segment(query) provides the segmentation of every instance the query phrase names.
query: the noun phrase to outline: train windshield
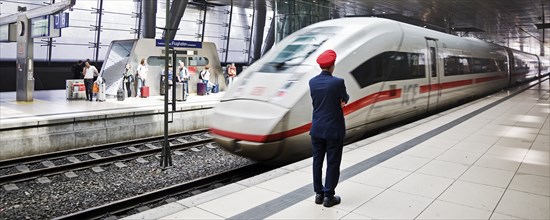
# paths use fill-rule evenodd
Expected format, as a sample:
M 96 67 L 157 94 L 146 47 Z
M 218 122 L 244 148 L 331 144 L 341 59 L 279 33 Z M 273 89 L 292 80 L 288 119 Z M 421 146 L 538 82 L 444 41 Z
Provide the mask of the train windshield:
M 294 40 L 281 50 L 272 60 L 268 60 L 264 66 L 259 70 L 262 72 L 277 72 L 285 70 L 289 68 L 300 64 L 313 53 L 325 42 L 331 37 L 337 33 L 340 28 L 338 27 L 320 27 L 312 29 L 307 32 L 302 34 L 295 37 Z

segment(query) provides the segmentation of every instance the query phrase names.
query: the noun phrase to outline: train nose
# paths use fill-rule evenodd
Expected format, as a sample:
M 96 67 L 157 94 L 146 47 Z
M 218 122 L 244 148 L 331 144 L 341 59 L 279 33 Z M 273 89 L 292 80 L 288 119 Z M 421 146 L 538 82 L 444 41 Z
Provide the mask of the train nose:
M 261 101 L 247 100 L 230 100 L 218 104 L 214 109 L 212 114 L 209 118 L 209 126 L 215 140 L 221 147 L 230 152 L 258 161 L 267 161 L 277 156 L 283 146 L 283 137 L 285 129 L 285 116 L 289 111 L 289 109 L 276 105 Z

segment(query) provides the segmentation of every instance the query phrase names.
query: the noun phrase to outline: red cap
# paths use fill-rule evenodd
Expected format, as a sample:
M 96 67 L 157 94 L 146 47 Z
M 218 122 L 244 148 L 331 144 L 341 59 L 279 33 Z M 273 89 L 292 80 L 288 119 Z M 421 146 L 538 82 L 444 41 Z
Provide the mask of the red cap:
M 321 68 L 329 68 L 334 65 L 335 61 L 337 55 L 336 55 L 335 51 L 331 50 L 326 50 L 320 55 L 319 56 L 316 61 L 318 61 L 317 62 Z

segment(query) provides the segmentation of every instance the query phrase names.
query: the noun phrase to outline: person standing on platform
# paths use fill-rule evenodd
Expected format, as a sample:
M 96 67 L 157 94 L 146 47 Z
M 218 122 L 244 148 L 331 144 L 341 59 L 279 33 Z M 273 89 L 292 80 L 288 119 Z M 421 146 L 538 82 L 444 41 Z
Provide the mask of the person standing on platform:
M 134 80 L 133 74 L 131 73 L 130 68 L 131 70 L 131 65 L 129 64 L 127 64 L 124 71 L 123 75 L 124 77 L 124 81 L 127 91 L 128 98 L 130 98 L 132 94 L 131 89 L 131 85 Z
M 188 94 L 189 94 L 188 89 L 189 85 L 188 84 L 190 76 L 190 75 L 183 61 L 180 60 L 179 63 L 179 73 L 177 77 L 179 82 L 182 82 L 184 85 L 185 93 Z
M 73 74 L 73 78 L 76 79 L 81 79 L 82 77 L 83 65 L 82 60 L 78 60 L 78 62 L 72 65 L 74 66 L 71 67 Z
M 207 63 L 204 70 L 200 72 L 202 81 L 206 84 L 206 94 L 209 95 L 210 93 L 209 87 L 210 89 L 209 82 L 210 74 L 209 70 L 209 66 Z
M 143 58 L 142 58 L 136 72 L 137 84 L 138 82 L 137 91 L 137 97 L 140 97 L 141 95 L 141 87 L 146 86 L 146 82 L 147 74 L 148 70 L 145 63 L 145 59 Z
M 345 134 L 345 122 L 343 110 L 349 99 L 343 79 L 333 76 L 336 53 L 332 50 L 327 50 L 320 55 L 316 60 L 322 70 L 320 74 L 312 78 L 309 82 L 310 93 L 312 100 L 313 109 L 312 120 L 312 126 L 310 132 L 312 146 L 313 162 L 313 184 L 316 195 L 315 200 L 315 204 L 322 204 L 326 207 L 331 207 L 340 203 L 342 198 L 335 196 L 335 189 L 339 181 L 341 158 L 342 160 L 343 141 Z M 326 177 L 324 187 L 322 181 L 322 171 L 325 154 L 327 158 Z
M 88 101 L 92 101 L 93 97 L 93 93 L 92 91 L 94 80 L 94 76 L 100 75 L 95 67 L 95 66 L 90 65 L 90 63 L 89 62 L 85 62 L 85 67 L 83 71 L 84 79 L 86 94 L 86 98 Z
M 228 75 L 229 81 L 228 86 L 232 84 L 234 81 L 237 74 L 235 63 L 233 63 L 229 66 L 228 71 Z

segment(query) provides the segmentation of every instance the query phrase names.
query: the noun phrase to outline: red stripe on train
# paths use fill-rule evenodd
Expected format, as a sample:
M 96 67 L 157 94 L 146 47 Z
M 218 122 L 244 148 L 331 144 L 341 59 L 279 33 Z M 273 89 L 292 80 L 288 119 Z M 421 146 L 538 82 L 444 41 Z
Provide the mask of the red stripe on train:
M 257 135 L 240 133 L 213 128 L 210 128 L 210 131 L 214 134 L 238 140 L 250 141 L 255 142 L 271 142 L 280 140 L 307 132 L 311 129 L 312 123 L 307 123 L 307 124 L 294 128 L 290 130 L 268 135 Z M 376 93 L 367 96 L 348 104 L 344 109 L 344 115 L 350 114 L 358 110 L 374 103 L 384 101 L 401 97 L 402 91 L 401 89 L 397 89 L 393 90 L 389 90 Z
M 302 126 L 286 131 L 274 134 L 264 135 L 257 135 L 240 133 L 228 131 L 223 130 L 214 128 L 210 128 L 210 131 L 214 134 L 238 140 L 250 141 L 255 142 L 271 142 L 280 140 L 289 137 L 301 134 L 309 131 L 311 127 L 311 122 Z
M 472 79 L 467 79 L 469 80 L 464 80 L 456 81 L 441 83 L 437 84 L 425 85 L 420 86 L 420 93 L 425 93 L 427 92 L 440 90 L 458 87 L 468 85 L 474 84 Z
M 474 79 L 463 80 L 450 82 L 440 83 L 441 84 L 424 85 L 420 86 L 420 93 L 425 93 L 427 92 L 440 90 L 459 87 L 467 85 L 471 85 L 473 84 L 487 82 L 500 79 L 507 78 L 507 76 L 492 76 L 490 77 L 485 77 Z

